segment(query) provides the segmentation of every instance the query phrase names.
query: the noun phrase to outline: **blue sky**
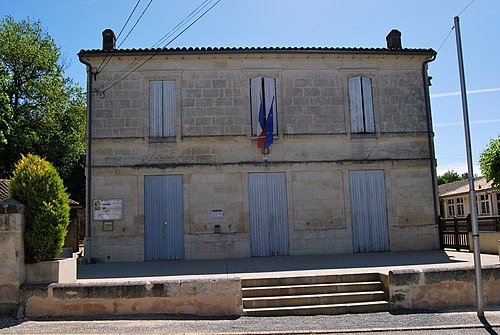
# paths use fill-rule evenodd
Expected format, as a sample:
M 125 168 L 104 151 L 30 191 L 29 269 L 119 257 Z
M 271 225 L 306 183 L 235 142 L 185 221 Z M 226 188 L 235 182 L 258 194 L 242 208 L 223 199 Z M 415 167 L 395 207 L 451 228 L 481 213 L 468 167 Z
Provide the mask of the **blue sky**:
M 481 174 L 477 164 L 480 152 L 487 146 L 489 140 L 500 136 L 500 68 L 499 64 L 500 44 L 500 1 L 496 0 L 351 0 L 347 1 L 333 0 L 221 0 L 216 6 L 172 43 L 168 47 L 243 47 L 248 46 L 275 47 L 279 46 L 344 47 L 385 47 L 385 37 L 392 28 L 401 30 L 403 48 L 432 48 L 438 52 L 437 59 L 429 65 L 429 74 L 433 77 L 431 95 L 436 152 L 439 175 L 450 169 L 463 173 L 467 171 L 455 34 L 452 30 L 454 17 L 460 14 L 460 20 L 468 96 L 473 158 L 475 163 L 474 174 Z M 77 53 L 81 49 L 99 49 L 102 45 L 102 31 L 109 27 L 118 34 L 138 0 L 3 0 L 0 9 L 0 16 L 11 15 L 17 20 L 28 17 L 39 20 L 60 47 L 68 65 L 66 74 L 84 87 L 86 80 L 85 66 L 78 61 Z M 121 42 L 149 3 L 149 7 L 133 31 L 123 43 L 122 48 L 150 48 L 195 9 L 204 0 L 146 0 L 142 0 L 117 43 Z

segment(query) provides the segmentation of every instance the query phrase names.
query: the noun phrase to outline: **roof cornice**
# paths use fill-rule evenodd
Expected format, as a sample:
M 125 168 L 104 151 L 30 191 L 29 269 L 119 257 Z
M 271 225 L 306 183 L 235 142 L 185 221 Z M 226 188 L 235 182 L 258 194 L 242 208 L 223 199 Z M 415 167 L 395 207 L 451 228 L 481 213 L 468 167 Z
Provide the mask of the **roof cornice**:
M 222 54 L 327 54 L 350 55 L 391 55 L 395 56 L 402 55 L 417 55 L 430 57 L 438 54 L 432 49 L 407 49 L 369 48 L 350 48 L 312 47 L 191 47 L 185 48 L 167 48 L 145 49 L 118 49 L 107 51 L 99 49 L 89 50 L 81 50 L 78 54 L 79 57 L 98 57 L 114 55 L 127 56 L 139 56 L 143 55 L 147 56 L 164 55 L 199 55 Z

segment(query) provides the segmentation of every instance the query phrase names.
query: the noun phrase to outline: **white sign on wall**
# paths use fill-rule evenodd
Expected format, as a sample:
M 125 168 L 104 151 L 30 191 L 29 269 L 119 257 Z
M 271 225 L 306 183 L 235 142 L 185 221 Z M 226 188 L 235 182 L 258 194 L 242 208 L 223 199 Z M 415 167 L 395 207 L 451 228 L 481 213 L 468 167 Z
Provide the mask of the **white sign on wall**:
M 211 212 L 211 218 L 216 219 L 220 219 L 224 217 L 224 213 L 222 209 L 212 209 Z
M 123 220 L 123 199 L 98 199 L 93 201 L 93 219 L 98 221 L 109 220 Z

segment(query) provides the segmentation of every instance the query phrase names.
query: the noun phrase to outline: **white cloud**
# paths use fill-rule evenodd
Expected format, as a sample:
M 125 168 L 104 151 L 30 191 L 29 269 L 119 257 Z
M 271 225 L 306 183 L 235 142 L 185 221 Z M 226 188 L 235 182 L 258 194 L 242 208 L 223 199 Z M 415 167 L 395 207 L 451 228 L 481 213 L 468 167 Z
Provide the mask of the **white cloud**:
M 451 170 L 455 171 L 459 174 L 468 173 L 468 167 L 466 161 L 463 162 L 465 163 L 450 163 L 441 165 L 439 164 L 439 160 L 438 158 L 437 175 L 442 175 L 446 172 Z M 474 175 L 481 175 L 481 171 L 480 170 L 479 165 L 473 165 L 473 171 Z
M 463 121 L 458 121 L 457 122 L 437 123 L 433 125 L 436 127 L 446 127 L 463 126 Z M 486 120 L 476 120 L 468 122 L 471 124 L 487 124 L 496 123 L 500 122 L 500 119 L 488 119 Z
M 432 94 L 431 93 L 431 98 L 437 98 L 455 96 L 460 96 L 461 94 L 460 90 L 455 92 L 440 93 Z M 468 90 L 467 93 L 468 95 L 472 94 L 487 93 L 500 91 L 500 88 L 493 88 L 489 89 L 484 89 L 472 90 Z

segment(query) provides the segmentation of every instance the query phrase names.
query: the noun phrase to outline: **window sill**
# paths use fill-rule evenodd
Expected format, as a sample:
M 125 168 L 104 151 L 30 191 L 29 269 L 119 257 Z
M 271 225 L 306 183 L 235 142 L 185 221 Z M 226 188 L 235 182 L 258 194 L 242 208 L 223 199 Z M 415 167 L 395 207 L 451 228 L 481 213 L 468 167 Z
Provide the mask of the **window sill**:
M 175 143 L 176 141 L 176 137 L 149 137 L 148 139 L 149 143 Z

